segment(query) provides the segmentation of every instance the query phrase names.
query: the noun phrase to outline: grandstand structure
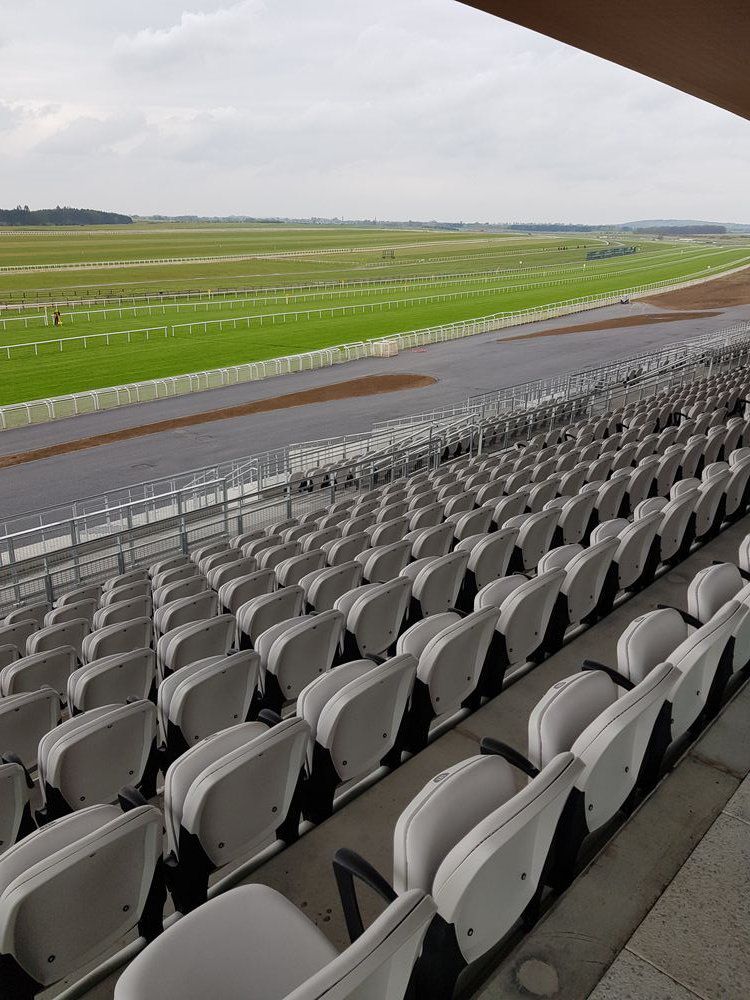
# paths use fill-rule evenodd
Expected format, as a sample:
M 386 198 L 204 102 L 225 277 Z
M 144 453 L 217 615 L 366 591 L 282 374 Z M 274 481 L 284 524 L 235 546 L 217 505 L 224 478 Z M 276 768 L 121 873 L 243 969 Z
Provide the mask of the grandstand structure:
M 742 323 L 640 354 L 467 398 L 442 409 L 379 421 L 367 432 L 296 444 L 8 518 L 0 525 L 0 1000 L 206 1000 L 477 1000 L 742 997 L 750 991 L 746 919 L 750 762 L 750 323 Z M 697 2 L 613 6 L 611 38 L 583 0 L 557 5 L 476 0 L 479 5 L 664 79 L 748 116 L 741 34 Z

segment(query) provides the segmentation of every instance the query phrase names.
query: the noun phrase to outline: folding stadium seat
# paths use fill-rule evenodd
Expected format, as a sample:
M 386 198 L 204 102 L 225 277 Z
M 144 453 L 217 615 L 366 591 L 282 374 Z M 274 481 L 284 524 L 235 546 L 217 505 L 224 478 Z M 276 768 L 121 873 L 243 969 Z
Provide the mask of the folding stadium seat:
M 280 532 L 283 541 L 301 541 L 306 535 L 310 534 L 310 528 L 308 524 L 296 524 L 295 526 L 287 528 Z
M 116 801 L 120 789 L 127 785 L 139 785 L 147 799 L 156 794 L 156 708 L 150 701 L 142 700 L 123 705 L 111 705 L 90 710 L 65 721 L 41 738 L 38 750 L 39 785 L 42 796 L 42 808 L 35 815 L 40 825 L 91 805 Z
M 623 516 L 632 516 L 637 505 L 652 494 L 659 462 L 658 457 L 653 456 L 643 459 L 630 474 L 626 489 L 624 504 L 620 511 Z
M 507 576 L 488 584 L 477 593 L 474 605 L 476 610 L 488 607 L 498 608 L 500 613 L 492 643 L 485 662 L 479 695 L 494 697 L 500 692 L 507 668 L 531 660 L 544 648 L 546 636 L 560 588 L 565 578 L 565 570 L 558 569 L 539 574 L 531 579 L 518 575 Z
M 409 517 L 401 516 L 385 522 L 377 523 L 370 528 L 366 529 L 366 533 L 369 539 L 369 545 L 372 547 L 391 544 L 403 539 L 409 529 Z
M 458 597 L 456 606 L 468 612 L 473 606 L 474 598 L 478 590 L 494 580 L 505 576 L 517 537 L 517 530 L 513 528 L 504 528 L 490 534 L 475 535 L 465 538 L 457 544 L 456 551 L 464 551 L 470 553 L 462 587 Z
M 131 699 L 156 699 L 156 658 L 153 650 L 145 648 L 127 653 L 104 657 L 79 668 L 69 675 L 67 686 L 67 698 L 69 710 L 72 715 L 92 709 L 125 702 Z
M 262 551 L 258 556 L 258 566 L 262 569 L 274 569 L 280 563 L 293 556 L 298 555 L 301 551 L 301 546 L 299 542 L 288 542 L 272 546 Z
M 686 445 L 691 436 L 695 433 L 695 421 L 689 418 L 685 418 L 680 421 L 675 439 L 675 444 Z
M 123 601 L 133 599 L 140 597 L 147 597 L 151 595 L 151 584 L 146 580 L 141 580 L 137 581 L 126 581 L 121 585 L 104 592 L 99 603 L 100 608 L 104 608 Z
M 514 551 L 510 563 L 511 570 L 527 571 L 535 569 L 542 555 L 549 550 L 561 512 L 555 508 L 536 513 L 516 516 L 505 522 L 505 527 L 517 528 L 518 532 Z
M 416 529 L 405 534 L 405 540 L 411 544 L 411 555 L 414 560 L 430 556 L 435 557 L 445 555 L 449 552 L 453 543 L 455 527 L 453 521 L 447 521 L 432 527 Z
M 655 571 L 659 565 L 672 565 L 688 555 L 694 536 L 694 518 L 695 506 L 699 495 L 697 489 L 689 489 L 671 501 L 659 496 L 646 500 L 639 504 L 634 513 L 636 521 L 657 511 L 661 518 L 652 547 L 651 555 L 644 572 L 644 576 L 647 581 L 652 579 Z
M 297 540 L 301 543 L 303 552 L 320 548 L 327 542 L 340 538 L 341 534 L 339 527 L 334 526 L 329 528 L 314 530 Z
M 495 505 L 503 495 L 504 481 L 496 479 L 491 481 L 477 490 L 476 499 L 476 504 L 481 507 L 494 501 Z
M 565 573 L 547 631 L 545 648 L 551 653 L 562 645 L 566 631 L 571 627 L 577 626 L 595 616 L 605 581 L 619 544 L 617 537 L 604 540 L 584 548 L 577 544 L 572 544 L 553 549 L 540 560 L 538 570 L 540 574 L 556 569 L 563 569 Z
M 569 751 L 585 766 L 578 776 L 562 815 L 555 850 L 554 873 L 551 880 L 559 889 L 572 881 L 579 850 L 587 836 L 609 823 L 626 805 L 637 786 L 649 788 L 668 744 L 669 708 L 667 701 L 676 678 L 676 670 L 667 662 L 659 664 L 636 685 L 616 672 L 591 661 L 585 661 L 583 671 L 556 683 L 532 710 L 528 725 L 528 760 L 534 770 L 544 769 L 558 754 Z
M 685 444 L 683 454 L 677 479 L 687 479 L 692 478 L 700 474 L 702 467 L 703 458 L 707 442 L 707 438 L 702 435 L 692 435 Z
M 623 441 L 620 448 L 613 456 L 611 470 L 613 472 L 624 469 L 631 469 L 633 465 L 633 461 L 637 448 L 637 443 L 626 443 Z
M 678 611 L 671 609 L 659 609 L 637 618 L 625 629 L 618 642 L 618 671 L 637 685 L 660 662 L 669 662 L 678 672 L 670 692 L 671 720 L 670 738 L 673 743 L 698 725 L 704 715 L 712 690 L 722 686 L 731 666 L 729 643 L 738 625 L 745 617 L 746 608 L 738 602 L 733 601 L 724 605 L 706 624 L 691 632 Z
M 376 517 L 377 523 L 385 523 L 391 521 L 396 518 L 404 516 L 408 511 L 408 503 L 404 500 L 383 505 L 380 509 Z
M 84 584 L 67 591 L 60 596 L 55 603 L 55 607 L 81 600 L 90 599 L 94 599 L 99 600 L 102 594 L 102 588 L 101 584 Z
M 14 646 L 20 650 L 24 650 L 27 645 L 29 637 L 39 631 L 34 621 L 22 621 L 16 623 L 0 627 L 0 646 L 9 645 Z
M 452 515 L 446 519 L 454 525 L 453 537 L 457 543 L 465 538 L 479 534 L 486 534 L 492 525 L 493 505 L 488 505 L 473 510 Z
M 190 562 L 185 564 L 162 571 L 152 577 L 151 584 L 154 592 L 164 586 L 186 580 L 200 575 L 197 567 L 194 563 Z
M 138 582 L 147 582 L 149 578 L 149 574 L 148 569 L 142 568 L 137 568 L 107 579 L 102 585 L 102 591 L 105 593 L 112 590 Z
M 241 649 L 254 648 L 258 636 L 268 628 L 278 623 L 302 614 L 305 594 L 303 587 L 298 585 L 283 588 L 273 593 L 259 596 L 245 603 L 238 609 L 236 617 L 236 648 Z
M 190 663 L 215 655 L 227 655 L 233 645 L 235 629 L 235 617 L 229 614 L 223 614 L 206 620 L 193 622 L 179 626 L 160 636 L 157 645 L 157 668 L 160 681 Z
M 26 656 L 54 649 L 63 645 L 73 646 L 79 659 L 82 654 L 82 646 L 90 631 L 89 622 L 84 619 L 75 619 L 68 622 L 44 627 L 30 635 L 26 644 Z
M 605 481 L 608 477 L 611 470 L 612 460 L 612 453 L 606 453 L 601 456 L 589 464 L 585 472 L 585 481 L 590 482 L 598 482 Z M 574 495 L 578 490 L 572 490 L 569 495 Z
M 90 662 L 99 658 L 151 646 L 153 631 L 151 617 L 143 617 L 133 619 L 127 622 L 110 625 L 91 633 L 84 638 L 82 646 L 82 662 Z
M 148 597 L 139 597 L 121 601 L 95 611 L 91 624 L 94 632 L 109 625 L 120 624 L 131 620 L 135 618 L 148 617 L 152 614 L 152 598 Z
M 190 747 L 214 733 L 246 721 L 249 717 L 259 675 L 260 657 L 254 650 L 247 650 L 224 655 L 210 656 L 185 666 L 165 679 L 159 686 L 157 708 L 162 744 L 160 755 L 163 770 Z
M 437 492 L 433 490 L 425 490 L 409 496 L 409 508 L 406 515 L 411 516 L 414 512 L 437 504 Z
M 396 577 L 403 571 L 411 556 L 411 544 L 407 539 L 390 544 L 366 549 L 355 556 L 355 560 L 363 566 L 363 580 L 368 583 L 383 583 Z
M 536 513 L 542 510 L 549 501 L 557 497 L 561 482 L 562 477 L 558 476 L 553 476 L 542 482 L 532 486 L 529 492 L 527 503 L 527 508 L 530 513 Z
M 350 590 L 360 585 L 362 580 L 362 565 L 354 560 L 335 567 L 322 568 L 310 572 L 300 579 L 299 584 L 303 589 L 305 604 L 308 609 L 315 612 L 320 612 L 332 609 L 337 599 Z
M 403 1000 L 413 966 L 435 909 L 431 899 L 418 890 L 395 899 L 351 947 L 339 954 L 313 922 L 275 890 L 260 884 L 238 887 L 203 905 L 168 930 L 131 963 L 116 985 L 114 1000 L 201 1000 L 213 993 L 225 1000 L 239 1000 L 248 983 L 262 983 L 269 996 L 299 1000 L 345 1000 L 370 997 L 380 1000 Z M 254 927 L 252 938 L 248 940 L 246 927 Z
M 172 763 L 165 776 L 164 807 L 168 854 L 166 871 L 168 883 L 177 909 L 186 914 L 206 901 L 211 872 L 243 857 L 249 857 L 278 840 L 289 842 L 297 838 L 300 819 L 303 769 L 310 733 L 307 725 L 301 718 L 290 718 L 271 727 L 262 722 L 247 722 L 223 730 L 200 741 Z
M 50 611 L 45 616 L 42 627 L 58 624 L 80 618 L 87 620 L 91 624 L 99 604 L 95 599 L 90 598 L 61 606 Z M 5 638 L 7 628 L 18 628 L 23 625 L 34 624 L 27 622 L 22 622 L 17 625 L 0 628 L 0 643 L 14 640 Z
M 22 621 L 33 621 L 37 624 L 37 628 L 41 628 L 44 623 L 44 617 L 50 609 L 50 605 L 47 601 L 39 602 L 22 605 L 16 608 L 7 614 L 2 621 L 2 625 L 10 625 Z
M 362 925 L 353 878 L 360 879 L 387 900 L 405 898 L 410 890 L 419 889 L 433 896 L 438 911 L 429 928 L 413 975 L 414 995 L 432 1000 L 452 1000 L 460 973 L 499 944 L 522 918 L 534 918 L 556 830 L 571 790 L 584 765 L 569 752 L 559 756 L 518 790 L 516 771 L 518 754 L 508 761 L 498 756 L 475 756 L 450 767 L 428 783 L 399 817 L 394 833 L 393 888 L 354 852 L 342 850 L 335 854 L 334 868 L 350 935 L 355 937 Z
M 79 811 L 28 835 L 4 853 L 0 859 L 0 971 L 4 995 L 15 1000 L 30 1000 L 107 952 L 135 929 L 148 941 L 161 932 L 164 895 L 161 868 L 162 817 L 154 806 L 142 806 L 124 813 L 115 805 L 97 805 Z
M 641 439 L 637 445 L 633 458 L 634 465 L 639 465 L 644 458 L 651 457 L 656 454 L 659 437 L 656 433 L 652 433 Z
M 49 686 L 35 691 L 19 693 L 0 698 L 0 744 L 3 754 L 11 753 L 17 755 L 27 769 L 33 769 L 37 762 L 38 745 L 43 735 L 53 729 L 59 723 L 61 716 L 59 695 Z
M 729 480 L 729 471 L 723 471 L 697 486 L 699 495 L 695 505 L 695 536 L 698 541 L 705 541 L 716 536 L 721 528 L 721 524 L 724 519 L 725 502 L 724 489 Z
M 433 503 L 412 511 L 409 516 L 409 530 L 414 530 L 421 529 L 438 525 L 443 521 L 444 511 L 444 505 L 440 503 Z
M 21 657 L 21 650 L 13 644 L 7 644 L 0 646 L 0 669 L 1 669 L 17 660 Z
M 597 611 L 600 616 L 608 613 L 611 608 L 618 593 L 633 591 L 647 582 L 651 567 L 649 561 L 653 544 L 661 522 L 661 514 L 654 512 L 621 527 L 619 521 L 614 522 L 616 529 L 613 534 L 608 532 L 606 523 L 597 527 L 592 533 L 591 539 L 593 544 L 602 541 L 606 538 L 618 537 L 618 544 L 603 586 Z
M 305 785 L 303 813 L 310 821 L 319 822 L 331 815 L 337 786 L 365 776 L 376 769 L 396 745 L 416 673 L 417 660 L 406 654 L 395 656 L 378 665 L 366 659 L 345 663 L 315 679 L 300 694 L 297 701 L 297 716 L 309 725 L 311 737 L 307 755 L 308 779 Z
M 278 534 L 284 537 L 284 532 L 288 530 L 299 526 L 299 520 L 293 516 L 279 521 L 275 522 L 268 526 L 266 530 L 268 534 Z
M 559 483 L 556 491 L 559 496 L 574 496 L 580 491 L 587 477 L 589 466 L 586 464 L 579 464 L 559 477 Z
M 152 580 L 161 573 L 190 564 L 191 561 L 189 556 L 181 553 L 167 557 L 152 564 L 148 568 L 148 573 Z
M 530 487 L 531 473 L 531 469 L 527 467 L 513 473 L 507 477 L 505 484 L 505 491 L 507 495 L 512 495 L 520 491 Z
M 33 789 L 34 785 L 22 763 L 12 759 L 12 754 L 7 757 L 0 755 L 0 857 L 17 841 L 31 833 L 37 828 L 31 814 L 30 801 L 30 793 Z M 2 967 L 0 958 L 0 972 Z
M 218 596 L 215 591 L 207 589 L 199 594 L 173 601 L 156 610 L 153 617 L 154 633 L 157 638 L 167 632 L 180 626 L 191 622 L 204 620 L 215 616 L 218 611 Z
M 724 451 L 724 442 L 726 435 L 726 427 L 723 425 L 710 427 L 707 434 L 707 443 L 703 458 L 704 467 L 720 460 Z
M 256 558 L 243 556 L 235 553 L 232 558 L 207 570 L 206 575 L 208 586 L 217 591 L 221 585 L 232 580 L 250 573 L 258 568 Z
M 78 659 L 75 649 L 69 646 L 62 646 L 53 649 L 21 658 L 7 665 L 0 670 L 0 693 L 5 696 L 35 691 L 45 687 L 51 688 L 65 701 L 68 678 L 78 665 Z
M 240 607 L 248 601 L 260 595 L 272 592 L 276 584 L 276 577 L 274 571 L 270 569 L 256 571 L 223 584 L 218 591 L 219 607 L 222 613 L 229 613 L 236 614 Z
M 363 531 L 325 543 L 320 546 L 326 553 L 326 558 L 329 565 L 334 566 L 352 561 L 358 554 L 369 548 L 369 539 L 366 532 Z
M 261 663 L 258 706 L 280 713 L 285 703 L 296 699 L 304 687 L 318 676 L 330 670 L 345 627 L 345 619 L 342 611 L 330 610 L 314 615 L 293 618 L 279 623 L 264 631 L 257 639 L 256 647 Z
M 656 469 L 655 486 L 655 496 L 664 497 L 668 496 L 678 474 L 682 460 L 683 450 L 680 446 L 674 446 L 661 455 Z
M 321 549 L 314 549 L 291 557 L 279 563 L 275 568 L 275 573 L 279 587 L 284 587 L 299 584 L 302 578 L 315 570 L 324 568 L 326 564 L 326 553 Z
M 189 557 L 197 566 L 202 559 L 206 558 L 214 554 L 225 551 L 231 547 L 228 538 L 221 538 L 211 542 L 200 546 L 190 551 Z
M 750 505 L 750 455 L 743 459 L 732 463 L 730 454 L 730 474 L 724 488 L 725 498 L 725 516 L 728 521 L 732 522 L 743 516 Z
M 342 654 L 343 661 L 359 656 L 381 656 L 395 643 L 408 609 L 411 595 L 411 581 L 402 576 L 385 583 L 364 585 L 354 588 L 336 600 L 334 607 L 346 615 L 346 629 Z
M 482 670 L 499 616 L 498 608 L 488 607 L 461 617 L 454 612 L 436 614 L 415 624 L 401 635 L 397 644 L 397 654 L 411 654 L 419 661 L 414 687 L 404 728 L 403 748 L 414 753 L 427 745 L 430 727 L 435 719 L 448 717 L 470 702 L 476 707 L 472 697 L 478 689 Z
M 265 535 L 261 537 L 245 544 L 241 550 L 242 555 L 246 557 L 255 557 L 259 561 L 260 556 L 263 551 L 276 545 L 282 544 L 283 540 L 280 535 Z
M 596 494 L 592 489 L 575 496 L 555 498 L 546 505 L 544 509 L 557 509 L 559 513 L 559 519 L 553 537 L 553 543 L 566 544 L 580 543 L 588 537 L 594 517 L 594 511 L 596 500 Z
M 426 617 L 455 608 L 468 563 L 469 553 L 461 550 L 436 558 L 427 557 L 411 563 L 402 569 L 401 575 L 411 580 L 412 584 L 411 600 L 409 619 L 414 620 Z

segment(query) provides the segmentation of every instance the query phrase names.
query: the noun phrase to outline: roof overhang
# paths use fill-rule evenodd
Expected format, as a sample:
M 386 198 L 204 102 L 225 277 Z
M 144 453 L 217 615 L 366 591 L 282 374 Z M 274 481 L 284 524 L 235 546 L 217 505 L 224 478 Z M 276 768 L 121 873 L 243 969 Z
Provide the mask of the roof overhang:
M 465 3 L 643 74 L 746 118 L 750 117 L 750 0 L 460 0 Z

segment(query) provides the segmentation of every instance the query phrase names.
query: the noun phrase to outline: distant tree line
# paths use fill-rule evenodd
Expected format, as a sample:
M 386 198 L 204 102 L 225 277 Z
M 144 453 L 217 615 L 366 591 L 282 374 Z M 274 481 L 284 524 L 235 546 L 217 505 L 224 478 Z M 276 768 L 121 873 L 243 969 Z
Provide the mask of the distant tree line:
M 0 226 L 68 226 L 91 225 L 123 225 L 132 223 L 133 219 L 129 216 L 111 212 L 58 206 L 54 209 L 30 210 L 28 205 L 22 206 L 18 205 L 15 209 L 5 210 L 0 210 Z
M 674 237 L 687 236 L 710 235 L 724 234 L 728 231 L 725 226 L 716 224 L 695 224 L 697 225 L 675 226 L 659 226 L 629 229 L 627 230 L 636 234 L 649 235 L 670 236 Z
M 542 223 L 540 224 L 510 224 L 507 228 L 514 231 L 554 233 L 592 232 L 601 230 L 606 227 L 599 225 L 568 224 L 556 223 Z

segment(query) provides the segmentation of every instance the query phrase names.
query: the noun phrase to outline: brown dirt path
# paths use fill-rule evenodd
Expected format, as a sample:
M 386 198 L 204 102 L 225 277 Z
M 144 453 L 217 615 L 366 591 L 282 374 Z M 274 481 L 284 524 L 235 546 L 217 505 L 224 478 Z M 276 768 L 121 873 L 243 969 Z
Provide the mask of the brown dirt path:
M 368 376 L 228 407 L 132 427 L 118 431 L 92 436 L 33 450 L 8 455 L 0 457 L 0 469 L 140 437 L 232 418 L 300 406 L 426 387 L 436 383 L 437 379 L 428 376 L 405 373 Z
M 639 301 L 658 306 L 677 309 L 701 309 L 722 308 L 750 304 L 750 267 L 736 273 L 694 286 L 641 299 Z
M 691 312 L 675 312 L 645 315 L 638 315 L 559 327 L 498 339 L 497 343 L 504 343 L 522 340 L 571 334 L 593 332 L 612 329 L 617 329 L 685 320 L 709 318 L 717 315 L 717 311 L 693 311 Z

